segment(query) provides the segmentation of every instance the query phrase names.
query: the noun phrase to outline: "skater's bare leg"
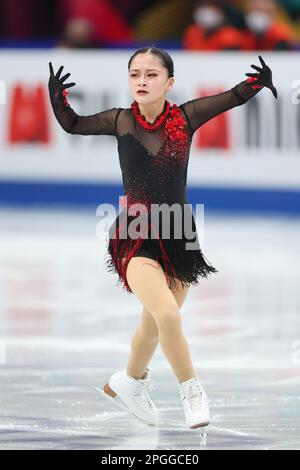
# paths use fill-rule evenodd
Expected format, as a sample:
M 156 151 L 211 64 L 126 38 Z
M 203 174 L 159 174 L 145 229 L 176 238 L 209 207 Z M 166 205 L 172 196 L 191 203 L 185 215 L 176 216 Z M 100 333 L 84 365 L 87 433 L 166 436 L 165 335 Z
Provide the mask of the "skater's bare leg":
M 144 306 L 142 312 L 141 322 L 135 332 L 131 342 L 131 352 L 127 367 L 127 374 L 137 379 L 143 378 L 147 367 L 159 343 L 159 332 L 156 321 L 147 309 Z M 176 287 L 172 292 L 179 308 L 182 306 L 187 295 L 189 289 L 188 287 L 184 288 L 178 283 Z M 154 261 L 153 266 L 157 269 L 158 264 Z M 148 262 L 152 263 L 152 259 L 147 261 Z
M 177 378 L 181 382 L 187 380 L 195 375 L 195 371 L 191 359 L 187 342 L 182 331 L 181 317 L 179 307 L 174 295 L 169 288 L 165 275 L 159 263 L 152 260 L 149 264 L 149 259 L 142 257 L 133 257 L 130 261 L 127 268 L 127 281 L 132 291 L 142 303 L 145 308 L 153 317 L 157 325 L 160 345 L 174 372 Z M 183 298 L 187 295 L 184 291 Z

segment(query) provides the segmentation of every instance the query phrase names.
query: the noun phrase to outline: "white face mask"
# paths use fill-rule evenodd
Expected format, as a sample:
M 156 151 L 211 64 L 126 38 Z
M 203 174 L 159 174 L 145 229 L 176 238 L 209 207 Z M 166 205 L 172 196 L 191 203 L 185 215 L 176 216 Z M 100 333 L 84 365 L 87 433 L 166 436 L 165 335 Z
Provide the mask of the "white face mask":
M 202 7 L 195 10 L 195 11 L 193 16 L 195 21 L 198 25 L 208 29 L 216 27 L 220 25 L 223 21 L 223 17 L 222 13 L 216 10 L 209 7 Z
M 247 14 L 245 18 L 248 28 L 254 32 L 259 34 L 260 33 L 264 33 L 269 27 L 272 21 L 271 17 L 265 13 L 261 12 L 252 12 Z

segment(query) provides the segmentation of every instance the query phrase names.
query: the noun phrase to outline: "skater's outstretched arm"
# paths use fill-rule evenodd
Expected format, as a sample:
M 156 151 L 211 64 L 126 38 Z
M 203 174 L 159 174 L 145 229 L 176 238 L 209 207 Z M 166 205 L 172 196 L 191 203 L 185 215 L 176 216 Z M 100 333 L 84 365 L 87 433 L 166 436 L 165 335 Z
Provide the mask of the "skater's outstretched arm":
M 71 107 L 67 100 L 66 96 L 68 92 L 66 89 L 75 85 L 75 82 L 67 83 L 62 83 L 71 75 L 68 73 L 62 77 L 60 76 L 64 66 L 61 66 L 55 76 L 51 61 L 49 64 L 49 71 L 50 73 L 48 85 L 49 92 L 52 108 L 58 122 L 65 131 L 72 134 L 89 135 L 115 135 L 115 125 L 117 114 L 121 108 L 113 108 L 88 116 L 79 116 Z
M 262 68 L 252 65 L 250 66 L 257 70 L 257 73 L 245 73 L 249 78 L 241 82 L 230 90 L 214 95 L 193 99 L 182 104 L 181 107 L 184 110 L 190 124 L 192 130 L 192 134 L 203 124 L 219 114 L 230 109 L 245 103 L 259 92 L 264 87 L 270 88 L 275 98 L 277 98 L 277 91 L 272 82 L 272 73 L 270 68 L 266 65 L 261 56 L 259 56 Z

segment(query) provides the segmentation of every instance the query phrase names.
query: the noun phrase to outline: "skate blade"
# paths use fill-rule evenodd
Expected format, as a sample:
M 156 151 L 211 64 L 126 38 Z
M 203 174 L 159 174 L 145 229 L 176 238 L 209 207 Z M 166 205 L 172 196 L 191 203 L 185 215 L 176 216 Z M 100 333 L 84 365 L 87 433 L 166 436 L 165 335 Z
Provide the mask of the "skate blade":
M 192 426 L 189 427 L 192 429 L 196 429 L 196 428 L 208 426 L 210 423 L 209 421 L 207 422 L 196 424 Z
M 129 410 L 127 406 L 122 402 L 118 396 L 114 397 L 111 396 L 107 394 L 104 390 L 99 387 L 95 386 L 97 387 L 94 387 L 94 390 L 101 393 L 105 398 L 109 400 L 117 406 L 123 410 L 129 412 Z
M 94 390 L 101 393 L 102 395 L 120 408 L 128 413 L 139 421 L 150 426 L 154 426 L 157 424 L 153 423 L 150 423 L 145 421 L 141 418 L 134 414 L 120 398 L 116 395 L 113 397 L 108 394 L 102 389 L 100 387 L 94 386 Z

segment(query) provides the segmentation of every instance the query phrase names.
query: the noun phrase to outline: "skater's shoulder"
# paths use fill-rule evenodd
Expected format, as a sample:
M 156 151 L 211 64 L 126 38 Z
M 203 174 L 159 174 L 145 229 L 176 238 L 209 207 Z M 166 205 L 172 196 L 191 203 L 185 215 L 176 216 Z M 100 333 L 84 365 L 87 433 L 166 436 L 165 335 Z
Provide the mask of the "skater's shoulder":
M 130 108 L 122 107 L 115 107 L 114 109 L 118 115 L 124 115 L 122 116 L 130 115 L 131 108 L 130 110 Z
M 132 111 L 130 107 L 118 107 L 117 110 L 117 118 L 122 120 L 123 121 L 131 118 L 132 114 Z

